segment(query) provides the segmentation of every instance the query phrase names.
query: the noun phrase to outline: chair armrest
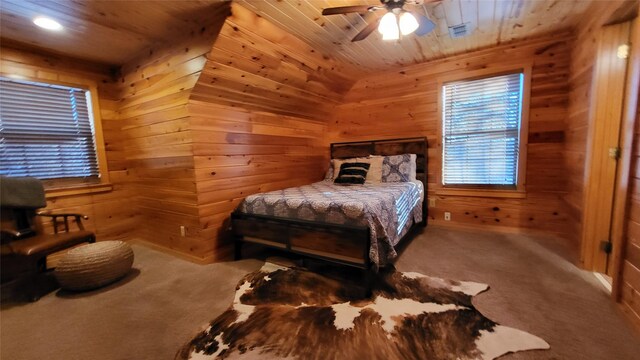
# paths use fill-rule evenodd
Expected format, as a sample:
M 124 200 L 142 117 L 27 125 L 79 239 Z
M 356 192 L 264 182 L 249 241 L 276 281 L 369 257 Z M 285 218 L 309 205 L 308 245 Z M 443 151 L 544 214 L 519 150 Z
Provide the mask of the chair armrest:
M 6 236 L 10 237 L 11 238 L 16 238 L 20 237 L 21 233 L 19 231 L 11 229 L 2 229 L 4 230 L 0 230 L 0 234 L 3 238 Z
M 79 217 L 85 220 L 87 220 L 90 218 L 87 216 L 82 214 L 72 213 L 56 213 L 44 212 L 40 212 L 35 215 L 49 217 Z
M 57 214 L 45 211 L 35 214 L 39 216 L 51 217 L 53 222 L 54 233 L 58 234 L 58 218 L 62 216 L 65 227 L 65 232 L 69 232 L 69 227 L 68 218 L 73 217 L 77 225 L 80 230 L 85 230 L 84 226 L 81 220 L 83 219 L 88 221 L 89 217 L 85 215 L 74 213 L 61 213 Z
M 0 243 L 4 244 L 7 243 L 36 235 L 36 233 L 31 229 L 25 229 L 21 231 L 16 230 L 12 229 L 2 229 L 0 232 Z

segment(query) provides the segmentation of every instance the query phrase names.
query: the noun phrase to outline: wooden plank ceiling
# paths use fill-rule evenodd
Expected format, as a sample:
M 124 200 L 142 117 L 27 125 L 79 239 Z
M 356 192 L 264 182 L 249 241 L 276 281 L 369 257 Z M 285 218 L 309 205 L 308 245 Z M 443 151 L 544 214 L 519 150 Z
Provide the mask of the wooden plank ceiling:
M 380 5 L 378 0 L 293 0 L 271 1 L 237 0 L 238 3 L 250 9 L 312 45 L 324 54 L 329 54 L 341 62 L 349 63 L 364 72 L 388 69 L 403 65 L 418 63 L 505 43 L 534 37 L 573 27 L 593 1 L 589 0 L 445 0 L 421 6 L 405 5 L 405 8 L 427 15 L 437 26 L 433 32 L 421 37 L 410 35 L 398 41 L 383 41 L 377 30 L 363 41 L 352 43 L 351 39 L 370 22 L 383 15 L 386 11 L 377 11 L 373 13 L 321 16 L 322 9 L 336 6 L 359 5 Z M 465 37 L 452 39 L 449 35 L 449 27 L 466 22 L 471 34 Z
M 430 34 L 420 37 L 410 35 L 398 41 L 383 41 L 377 31 L 363 41 L 355 43 L 349 41 L 368 23 L 383 15 L 384 11 L 356 14 L 321 16 L 322 9 L 330 7 L 362 4 L 379 5 L 378 0 L 235 0 L 241 5 L 253 11 L 306 42 L 319 52 L 328 55 L 353 68 L 357 75 L 440 58 L 477 49 L 554 32 L 574 26 L 593 0 L 445 0 L 421 6 L 404 5 L 409 9 L 425 14 L 437 24 L 437 28 Z M 111 64 L 122 64 L 150 46 L 168 42 L 206 23 L 210 8 L 220 1 L 160 1 L 2 0 L 0 6 L 2 12 L 0 30 L 3 38 L 29 44 L 78 58 Z M 62 33 L 53 33 L 34 28 L 31 20 L 37 15 L 47 15 L 60 21 L 66 28 Z M 465 22 L 472 32 L 464 38 L 450 38 L 448 28 Z
M 140 52 L 151 47 L 169 43 L 208 23 L 211 16 L 222 0 L 192 1 L 119 1 L 55 0 L 1 0 L 0 5 L 0 33 L 4 41 L 7 39 L 76 58 L 113 65 L 121 65 L 140 55 Z M 31 21 L 37 16 L 45 16 L 53 18 L 65 27 L 61 32 L 52 32 L 37 28 Z

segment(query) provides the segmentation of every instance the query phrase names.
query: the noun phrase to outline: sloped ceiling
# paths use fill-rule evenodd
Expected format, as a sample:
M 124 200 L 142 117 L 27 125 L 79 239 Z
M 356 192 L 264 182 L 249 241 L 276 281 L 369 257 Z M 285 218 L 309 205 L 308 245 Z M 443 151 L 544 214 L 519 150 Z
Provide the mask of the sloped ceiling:
M 10 40 L 71 57 L 112 65 L 121 65 L 139 56 L 140 52 L 151 47 L 170 43 L 176 39 L 182 38 L 191 31 L 209 23 L 209 18 L 214 15 L 222 0 L 209 1 L 141 1 L 111 0 L 103 1 L 85 0 L 3 0 L 0 3 L 0 33 L 3 40 Z M 35 26 L 31 21 L 37 16 L 45 16 L 53 18 L 63 25 L 64 29 L 58 32 L 46 31 Z
M 349 67 L 357 75 L 430 60 L 516 40 L 529 38 L 569 28 L 575 25 L 594 0 L 444 0 L 422 6 L 406 6 L 425 14 L 437 24 L 437 29 L 422 38 L 411 34 L 399 41 L 385 42 L 376 31 L 364 41 L 354 43 L 350 41 L 367 23 L 382 15 L 383 11 L 360 14 L 321 16 L 322 9 L 330 7 L 362 4 L 379 5 L 378 0 L 235 0 L 240 4 L 301 39 L 322 54 L 330 56 Z M 219 5 L 220 1 L 162 1 L 4 0 L 0 2 L 1 18 L 0 30 L 2 38 L 25 43 L 70 56 L 119 66 L 150 46 L 169 42 L 206 23 L 212 7 Z M 58 19 L 66 29 L 58 34 L 35 28 L 31 21 L 35 15 L 45 15 Z M 466 22 L 471 33 L 465 37 L 453 39 L 449 35 L 448 27 Z

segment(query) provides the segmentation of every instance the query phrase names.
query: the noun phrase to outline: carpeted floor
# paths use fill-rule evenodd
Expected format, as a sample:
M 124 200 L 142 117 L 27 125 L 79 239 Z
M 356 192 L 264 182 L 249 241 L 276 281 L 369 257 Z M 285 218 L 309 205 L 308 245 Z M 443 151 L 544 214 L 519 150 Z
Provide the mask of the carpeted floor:
M 111 359 L 172 359 L 179 348 L 228 307 L 233 298 L 235 285 L 243 275 L 261 267 L 263 261 L 251 260 L 199 266 L 135 244 L 135 270 L 127 279 L 105 289 L 83 294 L 70 294 L 59 291 L 49 294 L 35 303 L 19 304 L 4 303 L 0 315 L 0 358 L 5 359 Z M 473 281 L 489 284 L 492 288 L 474 298 L 475 305 L 486 316 L 504 325 L 518 328 L 541 337 L 551 344 L 551 350 L 527 352 L 504 356 L 505 359 L 636 359 L 640 351 L 640 336 L 630 325 L 591 274 L 579 270 L 572 264 L 571 251 L 561 246 L 561 240 L 527 236 L 458 231 L 429 227 L 424 233 L 416 237 L 403 252 L 396 266 L 400 271 L 414 271 L 442 278 Z

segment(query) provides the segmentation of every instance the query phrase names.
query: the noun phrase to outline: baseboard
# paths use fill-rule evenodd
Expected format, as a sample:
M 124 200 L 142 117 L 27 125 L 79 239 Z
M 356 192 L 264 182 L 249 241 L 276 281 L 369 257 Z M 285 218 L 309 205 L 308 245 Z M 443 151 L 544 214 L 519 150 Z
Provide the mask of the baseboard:
M 429 226 L 433 226 L 450 229 L 455 229 L 471 231 L 493 232 L 509 234 L 541 235 L 546 236 L 551 236 L 566 239 L 567 235 L 563 233 L 559 233 L 539 230 L 530 228 L 512 227 L 488 225 L 463 224 L 454 222 L 429 219 Z
M 177 257 L 190 262 L 203 265 L 213 263 L 215 258 L 216 257 L 212 254 L 203 258 L 192 255 L 173 249 L 162 246 L 142 239 L 137 238 L 135 239 L 131 239 L 127 242 L 130 244 L 135 244 L 147 247 L 160 252 Z
M 610 294 L 612 293 L 612 285 L 609 281 L 604 275 L 597 272 L 593 272 L 593 274 L 596 278 L 601 284 L 606 291 Z
M 213 252 L 208 253 L 204 256 L 200 257 L 189 254 L 144 240 L 140 238 L 133 238 L 126 241 L 132 244 L 138 243 L 164 253 L 178 257 L 187 261 L 199 264 L 208 264 L 218 262 L 229 261 L 233 260 L 233 244 L 218 248 Z M 433 226 L 448 229 L 464 230 L 477 232 L 478 231 L 493 233 L 517 234 L 536 235 L 550 236 L 564 238 L 562 234 L 527 228 L 510 227 L 489 225 L 480 225 L 453 223 L 428 219 L 428 228 Z

